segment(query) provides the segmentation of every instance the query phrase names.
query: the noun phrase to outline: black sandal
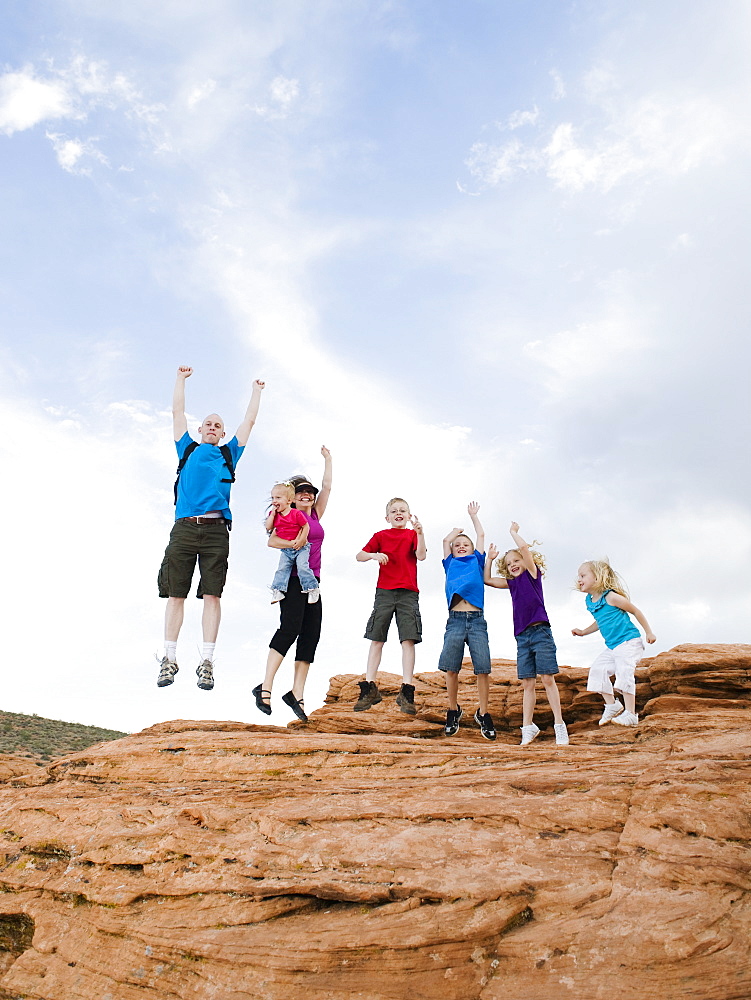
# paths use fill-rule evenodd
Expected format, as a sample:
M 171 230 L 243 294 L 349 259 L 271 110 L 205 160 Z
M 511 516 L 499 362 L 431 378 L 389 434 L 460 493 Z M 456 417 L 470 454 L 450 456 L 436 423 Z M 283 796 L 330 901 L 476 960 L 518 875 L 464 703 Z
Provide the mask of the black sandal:
M 309 722 L 308 717 L 304 710 L 304 699 L 297 699 L 291 690 L 290 691 L 282 696 L 282 701 L 292 709 L 297 718 L 304 722 Z
M 272 712 L 270 703 L 271 692 L 263 689 L 261 683 L 251 690 L 255 698 L 256 706 L 263 714 L 270 715 Z M 265 694 L 266 699 L 263 698 Z

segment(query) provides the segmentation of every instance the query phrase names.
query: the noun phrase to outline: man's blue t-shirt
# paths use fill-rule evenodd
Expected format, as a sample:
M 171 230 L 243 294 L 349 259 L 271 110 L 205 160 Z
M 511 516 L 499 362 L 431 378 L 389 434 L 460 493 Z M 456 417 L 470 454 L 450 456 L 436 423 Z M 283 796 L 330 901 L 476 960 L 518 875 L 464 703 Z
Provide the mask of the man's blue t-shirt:
M 475 551 L 467 556 L 455 557 L 451 554 L 442 561 L 446 574 L 446 595 L 449 608 L 454 594 L 481 610 L 484 608 L 484 584 L 483 573 L 485 562 L 485 553 Z
M 231 520 L 231 513 L 229 508 L 230 482 L 221 482 L 231 477 L 219 446 L 202 442 L 190 455 L 179 476 L 175 514 L 176 520 L 185 517 L 201 516 L 212 511 L 220 511 L 227 520 Z M 227 444 L 235 467 L 244 450 L 244 446 L 240 446 L 235 435 Z M 180 460 L 193 440 L 187 431 L 175 444 Z

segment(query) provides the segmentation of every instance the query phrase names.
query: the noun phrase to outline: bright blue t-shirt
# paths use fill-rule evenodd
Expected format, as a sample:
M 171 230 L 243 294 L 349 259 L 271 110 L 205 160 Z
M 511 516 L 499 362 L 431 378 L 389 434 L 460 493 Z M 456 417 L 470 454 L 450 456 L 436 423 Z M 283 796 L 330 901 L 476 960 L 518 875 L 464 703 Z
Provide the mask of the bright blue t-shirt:
M 588 610 L 594 617 L 608 649 L 612 649 L 629 639 L 640 638 L 640 632 L 633 623 L 628 613 L 608 603 L 605 596 L 612 590 L 605 590 L 595 603 L 587 593 L 585 603 Z
M 175 514 L 176 520 L 185 517 L 201 516 L 212 511 L 220 511 L 227 520 L 232 520 L 229 505 L 230 489 L 231 483 L 220 481 L 231 477 L 219 446 L 202 442 L 190 455 L 179 476 Z M 240 446 L 235 435 L 227 444 L 235 467 L 244 450 L 244 446 Z M 179 460 L 193 440 L 187 431 L 179 441 L 175 442 Z
M 451 553 L 442 561 L 446 574 L 446 595 L 448 604 L 450 609 L 452 597 L 456 594 L 461 598 L 479 609 L 484 609 L 484 584 L 483 573 L 485 562 L 485 553 L 475 551 L 468 556 L 454 557 Z

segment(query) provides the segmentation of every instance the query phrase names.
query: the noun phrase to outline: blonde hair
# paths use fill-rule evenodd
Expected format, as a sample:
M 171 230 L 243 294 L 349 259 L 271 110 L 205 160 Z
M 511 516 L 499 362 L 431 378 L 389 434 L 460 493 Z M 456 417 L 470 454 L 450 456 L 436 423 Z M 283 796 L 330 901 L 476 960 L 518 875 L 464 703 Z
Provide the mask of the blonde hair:
M 272 492 L 276 489 L 282 489 L 286 490 L 288 502 L 293 502 L 295 495 L 295 489 L 293 484 L 288 481 L 275 483 L 272 488 Z
M 508 550 L 496 560 L 496 567 L 500 575 L 506 579 L 511 579 L 514 575 L 509 571 L 506 558 L 511 553 L 516 552 L 521 558 L 521 553 L 519 549 L 514 548 Z M 528 547 L 530 555 L 542 575 L 544 575 L 546 568 L 546 564 L 544 556 L 538 551 Z M 531 543 L 532 545 L 541 544 L 535 540 Z
M 387 502 L 386 509 L 386 515 L 388 515 L 391 506 L 396 502 L 400 502 L 406 505 L 409 511 L 409 505 L 406 500 L 400 497 L 394 497 Z
M 601 560 L 591 560 L 585 561 L 582 565 L 590 567 L 595 579 L 597 590 L 601 593 L 610 590 L 628 599 L 629 595 L 625 584 L 606 559 Z

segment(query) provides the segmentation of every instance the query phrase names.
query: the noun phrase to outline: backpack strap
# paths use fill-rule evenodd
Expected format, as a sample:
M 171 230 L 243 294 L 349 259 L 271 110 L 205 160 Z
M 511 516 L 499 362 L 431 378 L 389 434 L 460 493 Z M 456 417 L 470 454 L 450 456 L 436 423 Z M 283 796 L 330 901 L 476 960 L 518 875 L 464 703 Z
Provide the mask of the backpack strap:
M 221 482 L 230 484 L 235 482 L 234 466 L 233 465 L 231 451 L 228 445 L 223 445 L 219 447 L 230 475 L 230 479 L 222 479 Z
M 199 443 L 195 441 L 191 441 L 185 450 L 177 468 L 177 476 L 174 486 L 174 503 L 177 504 L 177 494 L 180 475 L 188 459 L 195 449 L 199 447 Z M 222 479 L 221 482 L 230 484 L 235 482 L 234 468 L 231 451 L 228 445 L 221 445 L 220 450 L 230 475 L 230 479 Z
M 174 504 L 177 505 L 177 499 L 178 485 L 181 472 L 187 461 L 190 456 L 197 447 L 199 447 L 199 443 L 195 441 L 191 441 L 184 451 L 183 455 L 180 459 L 177 468 L 177 476 L 174 485 Z

